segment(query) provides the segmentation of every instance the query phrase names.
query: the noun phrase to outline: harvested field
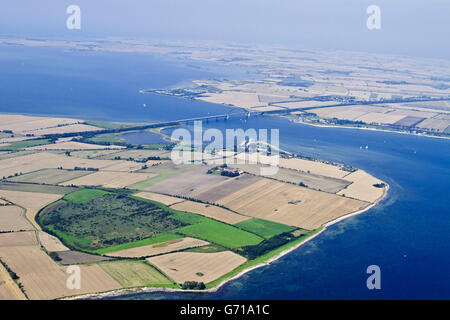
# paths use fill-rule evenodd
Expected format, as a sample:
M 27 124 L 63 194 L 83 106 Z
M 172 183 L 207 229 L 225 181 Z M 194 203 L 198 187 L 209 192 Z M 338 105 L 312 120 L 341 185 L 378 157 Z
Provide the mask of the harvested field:
M 181 284 L 187 281 L 194 281 L 208 283 L 230 272 L 247 261 L 246 259 L 230 251 L 222 251 L 224 252 L 210 253 L 180 252 L 149 258 L 147 260 L 158 268 L 176 282 Z
M 26 217 L 33 225 L 37 230 L 41 230 L 40 226 L 35 222 L 35 216 L 40 209 L 53 202 L 61 198 L 63 196 L 60 194 L 53 194 L 43 193 L 27 192 L 4 190 L 0 190 L 0 197 L 5 199 L 26 209 Z
M 145 180 L 150 179 L 156 175 L 149 173 L 140 173 L 120 172 L 100 171 L 72 180 L 64 182 L 63 185 L 75 185 L 79 186 L 83 185 L 88 186 L 102 186 L 108 188 L 123 188 L 132 184 Z
M 171 208 L 176 210 L 195 213 L 223 222 L 230 224 L 233 224 L 250 219 L 250 217 L 240 215 L 233 212 L 229 210 L 216 206 L 197 202 L 191 201 L 185 201 L 171 206 Z
M 393 124 L 399 121 L 405 117 L 404 115 L 397 115 L 389 113 L 385 114 L 386 113 L 369 113 L 354 119 L 352 120 L 357 121 L 361 121 L 370 124 L 374 123 L 379 124 Z
M 95 292 L 102 292 L 120 289 L 122 287 L 118 283 L 103 271 L 98 265 L 80 266 L 81 276 L 81 289 L 68 289 L 66 283 L 69 275 L 66 272 L 67 268 L 58 266 L 52 259 L 36 246 L 17 246 L 15 247 L 0 247 L 0 258 L 20 277 L 20 281 L 24 287 L 26 293 L 30 299 L 53 299 L 68 296 L 78 295 Z
M 76 170 L 54 169 L 43 169 L 37 171 L 24 174 L 19 176 L 13 177 L 8 179 L 8 181 L 19 182 L 45 184 L 58 184 L 66 181 L 75 179 L 89 174 L 89 171 Z
M 101 149 L 121 149 L 126 148 L 123 146 L 107 145 L 98 145 L 78 142 L 70 141 L 66 142 L 64 142 L 44 145 L 40 146 L 37 146 L 26 148 L 26 150 L 80 150 Z
M 35 232 L 31 231 L 28 231 L 24 232 L 18 232 L 4 233 L 0 233 L 0 247 L 23 246 L 37 245 L 37 241 Z
M 56 128 L 59 126 L 63 126 L 72 124 L 76 124 L 80 122 L 80 120 L 65 118 L 57 118 L 39 117 L 20 115 L 2 114 L 0 117 L 0 127 L 4 130 L 11 130 L 15 133 L 30 133 L 32 131 L 49 128 Z
M 335 219 L 341 216 L 360 210 L 368 205 L 368 203 L 306 188 L 267 179 L 263 179 L 251 185 L 221 199 L 216 202 L 233 210 L 246 215 L 276 222 L 305 229 L 312 230 L 331 220 Z
M 333 178 L 324 176 L 291 169 L 279 168 L 276 174 L 269 175 L 266 177 L 280 181 L 298 184 L 301 182 L 313 189 L 320 190 L 328 192 L 335 193 L 344 188 L 351 183 L 350 182 L 342 179 Z M 236 164 L 231 167 L 256 175 L 261 175 L 261 170 L 262 165 L 258 164 Z
M 446 120 L 444 119 L 427 119 L 421 122 L 417 125 L 417 127 L 435 131 L 440 132 L 444 132 L 449 125 L 450 127 L 450 118 Z
M 280 167 L 288 168 L 319 175 L 328 177 L 339 178 L 344 178 L 349 172 L 343 170 L 342 171 L 340 167 L 324 163 L 317 161 L 311 161 L 297 158 L 293 158 L 289 159 L 280 158 Z
M 243 174 L 238 177 L 234 178 L 228 179 L 222 182 L 212 186 L 210 188 L 201 190 L 201 192 L 191 195 L 195 198 L 205 202 L 215 203 L 220 199 L 241 189 L 253 184 L 261 179 L 261 178 L 246 174 Z
M 76 251 L 68 250 L 63 250 L 61 251 L 55 251 L 57 255 L 60 260 L 59 263 L 63 265 L 67 265 L 88 264 L 94 263 L 111 260 L 111 258 L 80 252 Z
M 395 122 L 394 125 L 408 127 L 413 127 L 417 125 L 422 121 L 426 119 L 424 118 L 411 116 L 407 116 L 405 117 L 399 121 Z
M 49 252 L 64 251 L 69 250 L 59 239 L 43 231 L 39 231 L 38 234 L 39 239 L 42 246 Z
M 4 232 L 5 231 L 16 231 L 29 230 L 33 230 L 32 225 L 25 219 L 24 214 L 24 210 L 19 207 L 11 205 L 6 205 L 0 206 L 0 231 Z
M 145 165 L 142 163 L 138 163 L 133 161 L 115 160 L 107 160 L 105 161 L 109 161 L 109 165 L 105 166 L 102 170 L 103 171 L 113 171 L 128 172 L 140 170 Z M 100 161 L 102 160 L 98 160 L 96 161 Z
M 42 129 L 34 130 L 31 131 L 26 133 L 31 133 L 37 136 L 39 135 L 58 134 L 69 133 L 78 132 L 82 132 L 95 131 L 102 130 L 102 128 L 92 126 L 83 124 L 70 124 L 72 125 L 68 125 L 56 127 L 50 127 Z
M 170 196 L 149 192 L 139 192 L 141 193 L 134 194 L 134 196 L 162 203 L 165 205 L 169 206 L 186 200 Z
M 171 252 L 178 251 L 201 246 L 208 245 L 209 243 L 205 241 L 188 237 L 185 237 L 155 244 L 144 246 L 128 249 L 113 252 L 106 254 L 109 256 L 115 257 L 132 258 L 147 257 Z
M 345 179 L 354 182 L 346 188 L 337 193 L 349 197 L 370 202 L 375 202 L 384 195 L 385 188 L 378 188 L 372 185 L 382 183 L 384 183 L 380 180 L 375 178 L 366 172 L 362 170 L 358 170 L 345 177 Z
M 52 185 L 43 185 L 28 183 L 9 182 L 5 181 L 0 181 L 0 190 L 18 191 L 23 192 L 45 193 L 52 194 L 58 194 L 62 195 L 78 190 L 74 187 L 68 187 Z
M 208 174 L 206 172 L 210 167 L 205 166 L 201 165 L 196 169 L 190 171 L 154 184 L 151 186 L 144 189 L 146 191 L 151 191 L 174 195 L 181 196 L 190 196 L 195 193 L 203 189 L 228 179 L 228 178 L 216 175 Z
M 32 151 L 3 151 L 1 152 L 0 153 L 0 160 L 8 159 L 16 157 L 21 156 L 27 155 L 33 153 Z
M 169 285 L 173 283 L 157 270 L 143 261 L 115 261 L 113 262 L 100 263 L 99 266 L 125 288 L 136 287 Z
M 26 300 L 26 298 L 15 282 L 11 277 L 5 267 L 0 263 L 0 300 Z
M 70 156 L 74 157 L 86 159 L 100 159 L 100 158 L 104 160 L 103 156 L 107 157 L 108 155 L 112 155 L 121 152 L 120 150 L 108 150 L 102 149 L 104 150 L 92 150 L 76 151 L 72 151 Z M 114 156 L 111 156 L 111 160 L 114 159 Z

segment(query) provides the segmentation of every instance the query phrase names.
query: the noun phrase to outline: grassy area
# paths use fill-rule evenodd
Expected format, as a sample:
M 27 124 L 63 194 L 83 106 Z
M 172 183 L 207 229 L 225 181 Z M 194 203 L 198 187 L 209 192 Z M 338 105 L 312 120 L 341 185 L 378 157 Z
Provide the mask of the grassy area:
M 138 247 L 148 245 L 164 242 L 177 239 L 182 238 L 183 236 L 171 233 L 166 233 L 168 234 L 161 234 L 161 235 L 150 238 L 140 240 L 132 242 L 120 244 L 119 245 L 111 246 L 106 248 L 95 250 L 92 252 L 99 254 L 104 254 L 117 251 L 122 250 Z
M 209 253 L 212 253 L 226 251 L 229 249 L 215 244 L 210 244 L 212 245 L 201 246 L 203 247 L 197 247 L 186 250 L 188 252 Z
M 68 246 L 83 251 L 91 252 L 120 245 L 126 245 L 122 248 L 137 246 L 143 243 L 133 243 L 140 240 L 145 240 L 147 244 L 152 241 L 147 239 L 155 237 L 186 225 L 185 223 L 171 217 L 175 213 L 163 205 L 157 205 L 152 202 L 138 200 L 122 193 L 111 192 L 95 189 L 84 189 L 67 195 L 64 199 L 66 203 L 56 207 L 52 210 L 45 211 L 39 216 L 38 220 L 43 229 L 55 234 Z
M 230 248 L 234 248 L 258 244 L 264 239 L 254 234 L 241 230 L 229 225 L 209 219 L 206 221 L 174 230 L 174 232 L 201 239 Z
M 84 189 L 76 191 L 66 195 L 64 199 L 71 202 L 79 204 L 88 202 L 94 199 L 101 197 L 109 192 L 106 191 L 97 189 L 92 189 L 88 188 L 90 189 Z
M 174 283 L 152 266 L 144 261 L 137 261 L 123 260 L 121 261 L 116 261 L 99 263 L 99 266 L 122 286 L 127 288 L 134 287 L 141 287 L 145 286 L 152 287 L 177 287 Z
M 297 228 L 286 225 L 266 220 L 255 218 L 243 221 L 234 225 L 244 230 L 254 233 L 263 237 L 267 239 L 279 234 L 292 231 Z
M 206 283 L 206 288 L 211 288 L 219 284 L 225 280 L 234 276 L 247 269 L 263 263 L 273 257 L 279 254 L 288 249 L 297 245 L 306 239 L 321 231 L 324 228 L 322 227 L 310 232 L 305 235 L 300 237 L 261 256 L 253 260 L 247 262 L 230 272 L 215 280 L 207 284 Z
M 1 147 L 0 146 L 0 151 L 3 150 L 17 150 L 35 146 L 44 145 L 52 143 L 53 142 L 49 139 L 36 139 L 32 140 L 29 140 L 14 142 L 9 145 Z
M 0 154 L 0 160 L 8 159 L 12 158 L 26 155 L 34 153 L 36 151 L 30 151 L 27 150 L 23 151 L 13 151 L 15 152 L 2 151 Z

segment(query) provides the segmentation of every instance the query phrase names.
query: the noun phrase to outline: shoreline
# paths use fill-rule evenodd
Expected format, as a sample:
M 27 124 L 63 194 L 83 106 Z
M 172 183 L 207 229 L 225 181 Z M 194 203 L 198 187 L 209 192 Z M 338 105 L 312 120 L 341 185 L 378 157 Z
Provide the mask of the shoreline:
M 110 297 L 118 297 L 136 294 L 141 294 L 158 292 L 165 293 L 171 292 L 172 293 L 213 293 L 218 291 L 223 286 L 229 282 L 237 279 L 243 275 L 261 267 L 267 266 L 295 250 L 320 235 L 327 230 L 327 228 L 339 222 L 366 212 L 378 205 L 387 197 L 390 186 L 385 182 L 386 186 L 383 195 L 375 202 L 365 208 L 345 215 L 330 221 L 322 225 L 320 230 L 309 237 L 296 244 L 277 254 L 267 260 L 256 265 L 243 270 L 237 274 L 228 278 L 211 288 L 203 290 L 188 290 L 169 288 L 147 287 L 141 287 L 126 289 L 122 289 L 99 293 L 86 294 L 78 296 L 60 298 L 56 300 L 77 300 L 89 298 L 98 299 Z
M 300 121 L 296 121 L 285 116 L 277 116 L 280 117 L 285 118 L 294 123 L 306 125 L 316 127 L 331 128 L 348 129 L 352 129 L 365 130 L 379 132 L 394 133 L 407 135 L 411 136 L 422 137 L 430 138 L 445 139 L 450 139 L 450 137 L 440 136 L 431 135 L 425 134 L 418 134 L 401 131 L 390 130 L 374 128 L 364 127 L 357 127 L 334 125 L 328 125 L 316 124 Z

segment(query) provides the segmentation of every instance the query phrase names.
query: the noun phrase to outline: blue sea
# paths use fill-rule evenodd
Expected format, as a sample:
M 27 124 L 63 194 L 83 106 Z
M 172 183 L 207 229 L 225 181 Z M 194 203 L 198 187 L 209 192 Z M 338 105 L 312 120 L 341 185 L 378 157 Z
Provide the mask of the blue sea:
M 247 119 L 232 118 L 227 121 L 211 121 L 202 125 L 206 128 L 213 127 L 223 130 L 227 128 L 280 129 L 280 148 L 318 158 L 346 163 L 363 169 L 389 183 L 390 189 L 387 197 L 378 205 L 365 213 L 339 222 L 308 243 L 269 265 L 252 271 L 226 284 L 216 293 L 147 293 L 117 297 L 121 299 L 432 299 L 450 299 L 450 140 L 354 129 L 322 128 L 293 123 L 284 118 L 259 116 Z M 250 70 L 229 70 L 215 66 L 145 55 L 109 53 L 75 52 L 44 48 L 28 48 L 17 46 L 2 46 L 0 52 L 0 111 L 6 113 L 20 113 L 80 117 L 87 119 L 119 121 L 151 122 L 226 112 L 228 107 L 165 96 L 139 94 L 138 89 L 168 87 L 194 79 L 229 78 L 237 71 L 239 77 Z M 366 270 L 369 265 L 378 265 L 381 270 L 381 290 L 368 290 L 366 286 Z

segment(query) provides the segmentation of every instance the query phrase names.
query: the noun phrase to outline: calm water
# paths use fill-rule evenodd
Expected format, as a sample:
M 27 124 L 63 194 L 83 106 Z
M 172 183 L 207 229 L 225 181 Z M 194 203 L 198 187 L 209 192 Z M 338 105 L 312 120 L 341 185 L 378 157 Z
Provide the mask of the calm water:
M 391 187 L 388 197 L 382 204 L 363 214 L 338 223 L 305 245 L 267 267 L 257 269 L 227 284 L 215 293 L 179 294 L 156 293 L 125 296 L 130 299 L 310 299 L 355 298 L 359 299 L 450 298 L 450 140 L 427 138 L 398 134 L 351 129 L 319 128 L 296 124 L 280 118 L 258 117 L 245 121 L 241 119 L 204 123 L 204 127 L 229 128 L 279 128 L 281 148 L 325 159 L 348 163 L 364 169 L 389 183 Z M 226 107 L 154 95 L 140 95 L 136 91 L 141 88 L 170 86 L 189 79 L 215 77 L 217 70 L 192 68 L 180 62 L 135 55 L 76 53 L 51 50 L 28 50 L 23 54 L 23 48 L 15 47 L 0 50 L 0 111 L 58 115 L 117 121 L 152 121 L 173 119 L 224 111 Z M 369 291 L 366 287 L 366 267 L 373 264 L 379 265 L 382 273 L 382 291 Z M 150 108 L 142 108 L 143 102 Z M 368 150 L 359 148 L 368 145 Z

